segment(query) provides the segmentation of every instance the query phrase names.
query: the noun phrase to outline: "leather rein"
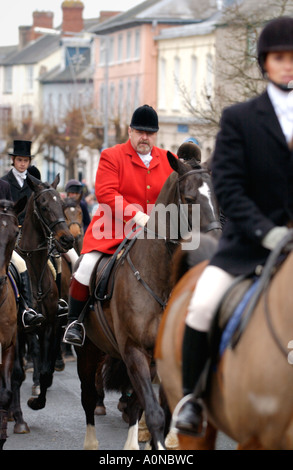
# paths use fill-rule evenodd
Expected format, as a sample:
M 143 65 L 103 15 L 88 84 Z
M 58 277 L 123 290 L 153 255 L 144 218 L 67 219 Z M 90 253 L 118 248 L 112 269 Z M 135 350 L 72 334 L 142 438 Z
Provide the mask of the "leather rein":
M 161 306 L 163 308 L 165 308 L 167 304 L 167 300 L 165 301 L 159 298 L 146 282 L 142 278 L 139 271 L 135 267 L 132 261 L 128 251 L 126 258 L 131 269 L 135 277 L 155 299 Z M 177 190 L 179 195 L 178 198 L 178 208 L 182 204 L 182 200 L 180 190 L 180 181 L 184 180 L 188 176 L 193 174 L 208 173 L 208 171 L 204 169 L 200 168 L 201 169 L 193 169 L 187 172 L 183 175 L 178 177 L 177 182 Z M 222 229 L 220 221 L 215 220 L 209 223 L 202 231 L 205 233 L 214 230 Z M 150 232 L 154 234 L 157 238 L 165 240 L 166 243 L 171 243 L 179 245 L 180 242 L 161 236 L 155 232 L 151 231 L 149 228 L 145 227 L 142 229 L 146 232 Z M 189 221 L 188 222 L 188 227 L 191 228 Z

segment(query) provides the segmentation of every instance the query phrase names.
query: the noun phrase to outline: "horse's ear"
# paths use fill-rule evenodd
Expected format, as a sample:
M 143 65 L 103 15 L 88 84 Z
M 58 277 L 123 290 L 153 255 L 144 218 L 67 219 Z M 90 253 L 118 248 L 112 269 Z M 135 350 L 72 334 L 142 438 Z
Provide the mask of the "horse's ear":
M 167 151 L 167 157 L 171 168 L 179 174 L 184 174 L 187 170 L 186 165 L 177 158 L 169 151 Z
M 14 210 L 17 215 L 23 211 L 26 205 L 27 201 L 27 196 L 25 196 L 20 199 L 14 204 Z
M 35 192 L 37 191 L 37 187 L 41 184 L 41 181 L 33 176 L 29 174 L 27 174 L 27 178 L 26 179 L 28 184 L 31 189 Z
M 58 173 L 55 178 L 55 179 L 51 185 L 54 189 L 56 189 L 60 181 L 60 174 Z

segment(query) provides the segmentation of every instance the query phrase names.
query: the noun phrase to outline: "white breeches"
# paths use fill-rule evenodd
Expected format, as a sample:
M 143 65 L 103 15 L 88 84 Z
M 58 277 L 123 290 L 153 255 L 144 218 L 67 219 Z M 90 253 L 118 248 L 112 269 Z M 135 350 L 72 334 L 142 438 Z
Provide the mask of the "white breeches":
M 68 259 L 71 264 L 71 265 L 73 269 L 76 262 L 78 259 L 78 255 L 75 249 L 73 248 L 72 248 L 65 253 L 65 257 Z
M 74 274 L 74 278 L 79 282 L 84 285 L 89 286 L 90 282 L 91 275 L 94 267 L 96 263 L 103 254 L 103 253 L 96 251 L 92 251 L 92 252 L 84 254 L 78 267 L 78 268 Z
M 12 263 L 15 265 L 19 273 L 22 273 L 26 271 L 27 269 L 26 263 L 24 259 L 15 251 L 13 251 L 11 258 Z
M 207 266 L 200 277 L 198 281 L 190 302 L 186 319 L 186 324 L 190 327 L 199 331 L 208 332 L 210 328 L 212 320 L 216 311 L 218 305 L 224 293 L 232 284 L 235 278 L 234 276 L 215 266 Z

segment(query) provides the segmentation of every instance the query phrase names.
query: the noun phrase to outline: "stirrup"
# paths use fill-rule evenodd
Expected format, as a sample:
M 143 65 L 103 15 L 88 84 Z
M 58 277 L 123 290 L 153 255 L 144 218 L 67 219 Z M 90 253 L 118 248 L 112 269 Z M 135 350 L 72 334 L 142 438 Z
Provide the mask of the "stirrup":
M 29 330 L 29 331 L 34 329 L 35 328 L 40 326 L 43 322 L 45 320 L 43 316 L 43 320 L 40 318 L 38 323 L 34 325 L 30 325 L 26 324 L 24 318 L 26 313 L 30 313 L 36 316 L 39 314 L 34 310 L 31 308 L 27 307 L 22 311 L 21 320 L 22 324 L 24 329 Z
M 195 396 L 191 393 L 183 397 L 177 404 L 173 412 L 170 428 L 175 430 L 176 434 L 180 434 L 180 430 L 176 428 L 176 424 L 178 420 L 178 416 L 180 411 L 185 404 L 193 398 Z M 189 435 L 195 437 L 204 437 L 206 431 L 207 425 L 207 416 L 204 405 L 202 408 L 202 428 L 201 432 L 196 434 L 191 432 L 190 433 L 186 432 L 184 432 L 185 435 Z M 198 401 L 200 400 L 195 400 Z
M 66 312 L 64 313 L 58 313 L 57 316 L 59 318 L 63 317 L 68 315 L 68 304 L 64 299 L 60 298 L 58 301 L 58 311 L 59 309 Z
M 71 322 L 66 328 L 63 338 L 63 342 L 70 345 L 82 347 L 84 345 L 85 337 L 85 328 L 83 324 L 77 320 Z M 83 335 L 82 342 L 81 344 L 77 344 L 73 342 L 66 340 L 66 336 L 68 329 L 72 327 L 73 324 L 77 324 L 81 326 L 82 328 L 82 333 Z

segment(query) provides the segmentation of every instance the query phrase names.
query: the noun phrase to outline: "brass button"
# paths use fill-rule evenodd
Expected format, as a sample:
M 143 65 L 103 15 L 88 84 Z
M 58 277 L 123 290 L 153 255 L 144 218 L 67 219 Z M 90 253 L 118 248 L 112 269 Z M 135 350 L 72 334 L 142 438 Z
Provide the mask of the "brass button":
M 147 189 L 150 189 L 150 185 L 147 185 Z

